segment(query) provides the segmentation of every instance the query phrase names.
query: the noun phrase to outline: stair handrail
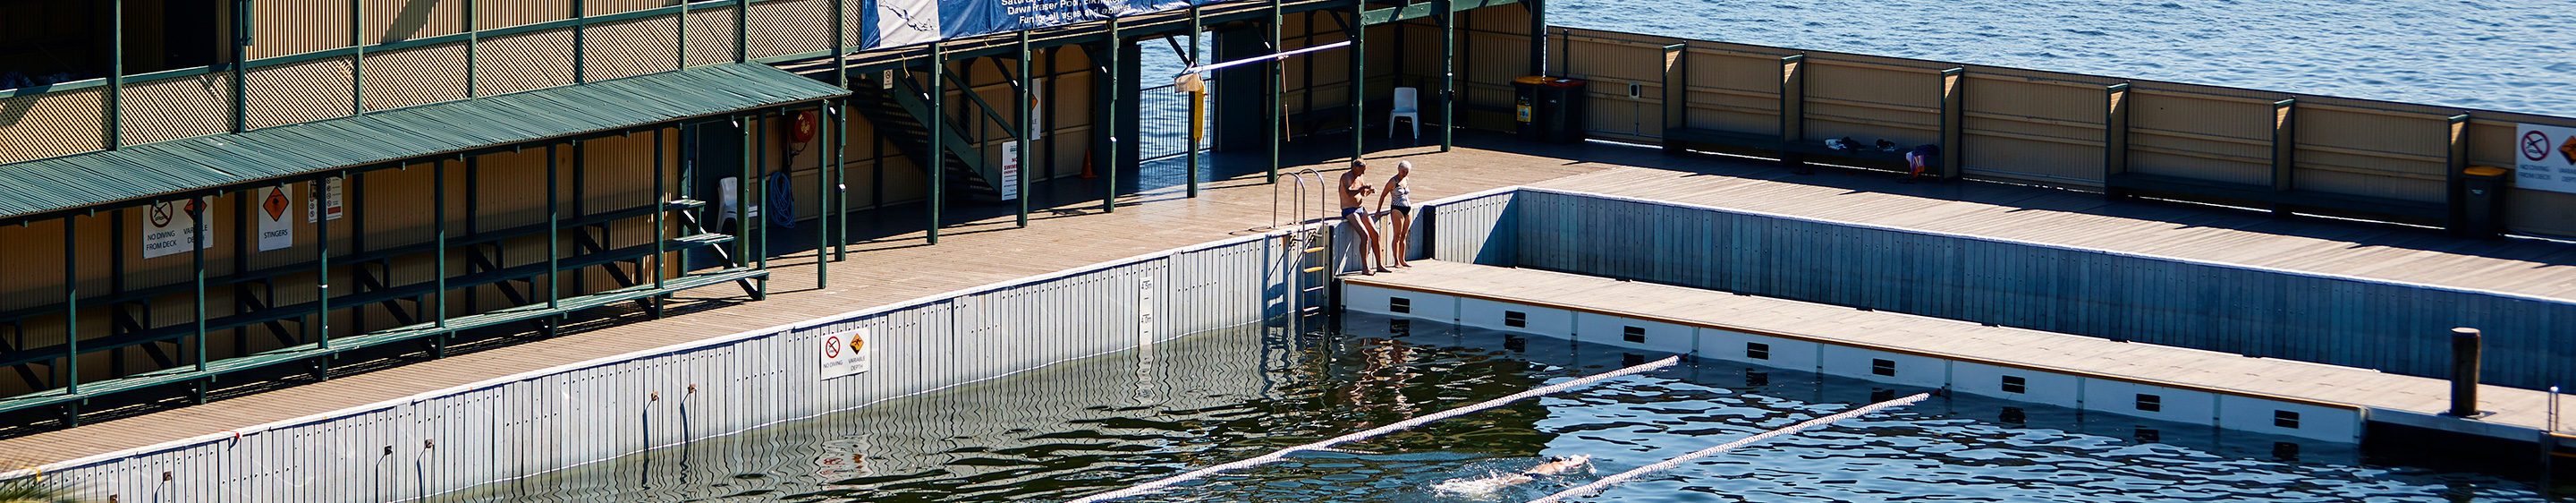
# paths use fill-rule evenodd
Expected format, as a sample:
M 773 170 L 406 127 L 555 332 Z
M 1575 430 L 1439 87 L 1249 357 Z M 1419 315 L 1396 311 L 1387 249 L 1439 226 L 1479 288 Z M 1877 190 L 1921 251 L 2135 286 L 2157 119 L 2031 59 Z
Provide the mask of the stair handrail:
M 1318 189 L 1323 189 L 1323 183 L 1319 172 L 1311 168 L 1306 168 L 1296 172 L 1289 173 L 1287 177 L 1294 180 L 1296 189 L 1295 206 L 1292 210 L 1291 215 L 1299 218 L 1298 223 L 1302 224 L 1305 207 L 1305 203 L 1307 176 L 1312 174 Z M 1277 229 L 1281 227 L 1278 220 L 1281 190 L 1285 184 L 1274 183 L 1273 202 L 1273 208 L 1270 229 Z

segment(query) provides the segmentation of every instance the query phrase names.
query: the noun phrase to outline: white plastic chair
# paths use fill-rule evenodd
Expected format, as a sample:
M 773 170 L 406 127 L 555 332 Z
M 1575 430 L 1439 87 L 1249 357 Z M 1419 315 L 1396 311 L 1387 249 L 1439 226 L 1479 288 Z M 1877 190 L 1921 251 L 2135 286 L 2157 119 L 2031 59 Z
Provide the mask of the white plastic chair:
M 1408 119 L 1412 126 L 1413 138 L 1420 139 L 1420 125 L 1418 95 L 1418 89 L 1413 87 L 1399 87 L 1394 89 L 1393 97 L 1394 101 L 1388 122 L 1389 137 L 1393 138 L 1395 134 L 1395 120 L 1400 117 Z

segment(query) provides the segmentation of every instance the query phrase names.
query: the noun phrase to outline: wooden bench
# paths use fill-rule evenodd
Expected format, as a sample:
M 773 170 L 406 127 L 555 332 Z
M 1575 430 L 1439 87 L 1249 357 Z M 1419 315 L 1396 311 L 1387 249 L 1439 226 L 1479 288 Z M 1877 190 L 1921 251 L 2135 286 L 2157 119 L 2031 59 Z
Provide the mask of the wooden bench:
M 1820 139 L 1809 141 L 1784 141 L 1773 135 L 1753 134 L 1701 128 L 1669 128 L 1664 131 L 1664 149 L 1667 154 L 1679 155 L 1693 150 L 1731 153 L 1749 149 L 1774 153 L 1785 162 L 1800 163 L 1802 156 L 1821 156 L 1863 161 L 1870 163 L 1891 163 L 1898 166 L 1906 166 L 1905 151 L 1892 152 L 1875 150 L 1838 150 L 1830 148 Z M 1936 167 L 1939 161 L 1935 157 L 1929 164 Z M 1803 166 L 1792 165 L 1802 170 Z
M 2105 182 L 2109 195 L 2116 197 L 2150 196 L 2178 200 L 2220 204 L 2265 206 L 2275 210 L 2312 211 L 2343 216 L 2379 217 L 2403 222 L 2444 226 L 2448 221 L 2450 209 L 2446 203 L 2395 199 L 2378 197 L 2293 190 L 2279 191 L 2268 185 L 2213 181 L 2163 175 L 2136 173 L 2122 173 L 2109 176 Z

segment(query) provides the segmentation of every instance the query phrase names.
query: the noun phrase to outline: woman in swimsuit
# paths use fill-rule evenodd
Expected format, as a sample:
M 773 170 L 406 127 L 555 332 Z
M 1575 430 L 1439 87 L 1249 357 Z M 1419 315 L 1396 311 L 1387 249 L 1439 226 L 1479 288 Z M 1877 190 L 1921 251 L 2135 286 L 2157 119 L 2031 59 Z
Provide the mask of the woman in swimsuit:
M 1382 256 L 1382 262 L 1391 262 L 1391 267 L 1408 267 L 1410 222 L 1414 204 L 1410 197 L 1409 177 L 1411 166 L 1410 161 L 1401 161 L 1396 166 L 1396 174 L 1387 181 L 1387 190 L 1380 194 L 1378 205 L 1381 212 L 1386 208 L 1389 197 L 1393 199 L 1392 212 L 1389 216 L 1390 233 L 1387 240 L 1387 254 Z

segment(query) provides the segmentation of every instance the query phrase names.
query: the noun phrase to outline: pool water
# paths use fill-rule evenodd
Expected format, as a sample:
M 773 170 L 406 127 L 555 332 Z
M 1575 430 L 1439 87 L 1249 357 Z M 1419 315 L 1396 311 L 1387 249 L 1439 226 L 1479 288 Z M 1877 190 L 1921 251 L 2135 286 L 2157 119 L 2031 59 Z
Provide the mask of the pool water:
M 1304 332 L 1258 327 L 1196 335 L 1142 350 L 1114 354 L 512 481 L 433 498 L 460 501 L 1063 501 L 1667 356 L 1420 321 L 1351 314 L 1331 329 Z M 1942 397 L 1706 458 L 1579 501 L 2537 501 L 2540 483 L 2480 473 L 2393 465 L 2343 444 L 2259 435 L 1959 395 Z M 1631 468 L 1857 406 L 1921 391 L 1795 371 L 1686 360 L 1681 365 L 1437 423 L 1209 479 L 1128 501 L 1390 501 L 1394 502 L 1525 501 Z M 1520 472 L 1553 456 L 1591 455 L 1589 468 L 1475 495 L 1434 491 L 1437 483 Z M 890 361 L 871 371 L 901 371 Z

